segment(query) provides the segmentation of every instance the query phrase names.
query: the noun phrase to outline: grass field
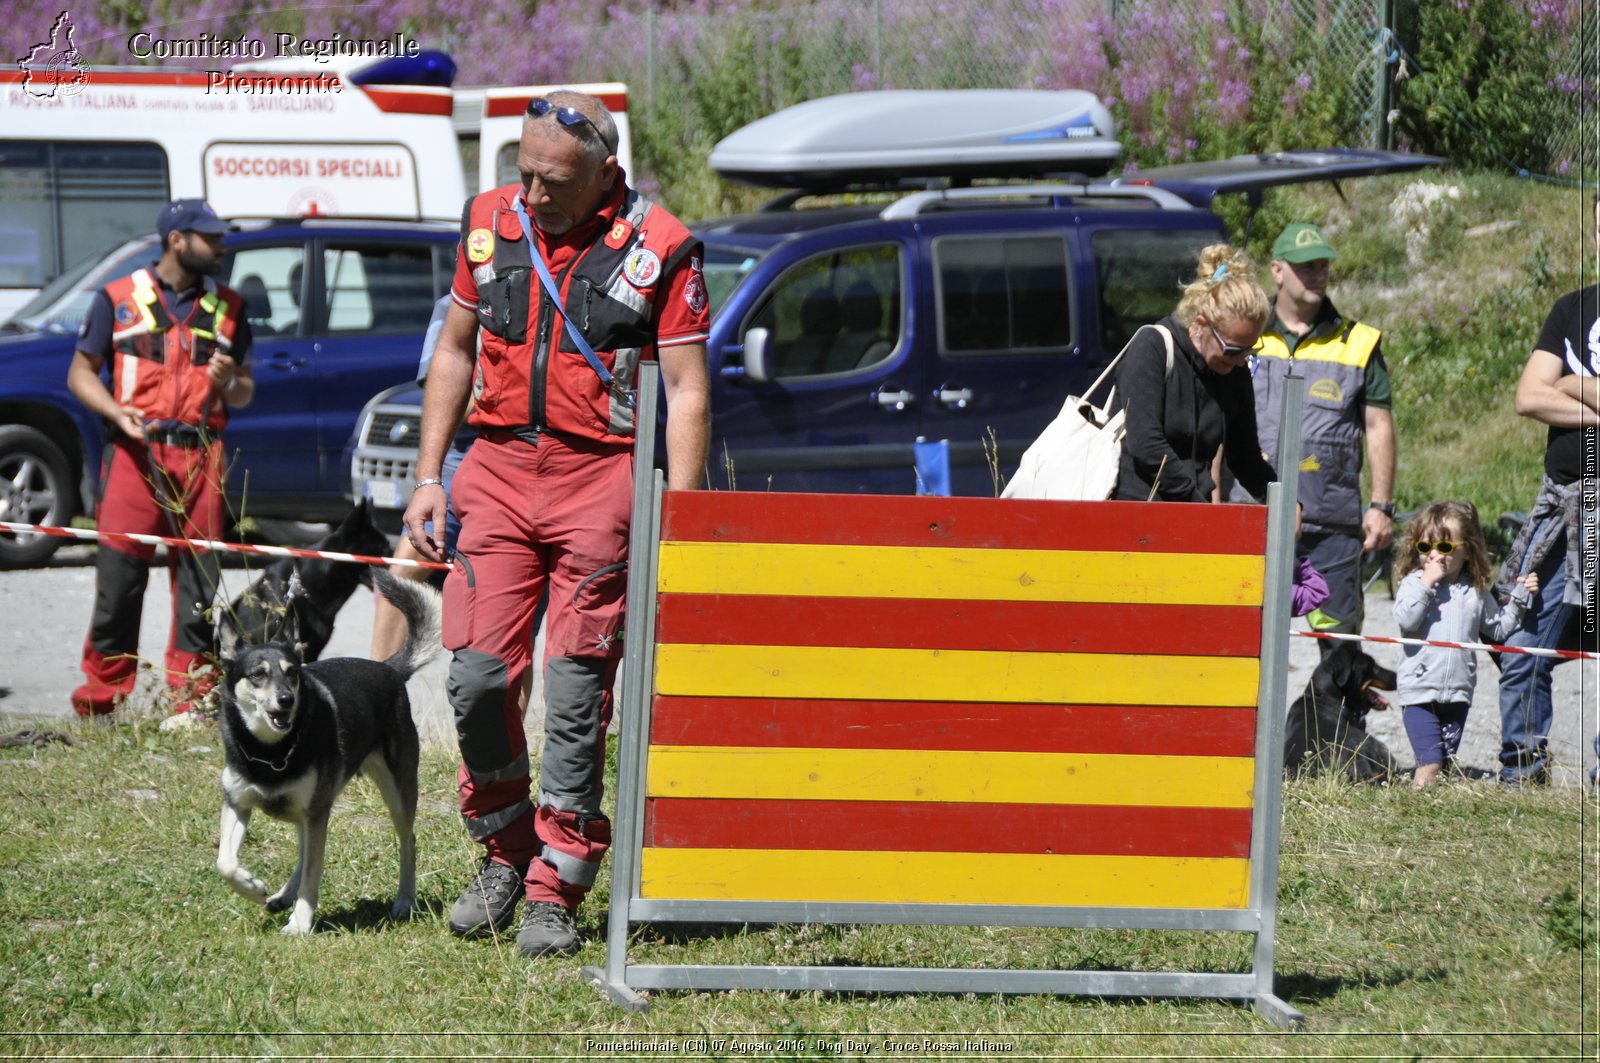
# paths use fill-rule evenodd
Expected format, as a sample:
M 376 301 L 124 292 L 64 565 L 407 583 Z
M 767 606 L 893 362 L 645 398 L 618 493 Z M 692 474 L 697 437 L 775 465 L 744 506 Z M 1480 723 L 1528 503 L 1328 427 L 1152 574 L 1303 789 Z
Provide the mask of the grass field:
M 1598 804 L 1576 789 L 1515 793 L 1464 781 L 1423 792 L 1295 783 L 1286 788 L 1277 945 L 1277 992 L 1308 1016 L 1307 1031 L 1286 1036 L 1245 1007 L 1218 1002 L 740 992 L 656 994 L 647 1014 L 627 1014 L 604 1002 L 579 967 L 603 962 L 606 874 L 580 919 L 590 943 L 577 958 L 530 965 L 507 943 L 461 943 L 447 933 L 443 915 L 476 862 L 455 810 L 453 757 L 439 749 L 425 755 L 419 828 L 421 913 L 401 925 L 387 922 L 397 854 L 380 800 L 368 783 L 353 786 L 333 824 L 318 934 L 305 941 L 280 936 L 283 918 L 244 903 L 214 873 L 221 749 L 214 730 L 165 737 L 147 714 L 113 726 L 63 725 L 72 742 L 0 750 L 0 1055 L 9 1058 L 708 1058 L 916 1057 L 1184 1059 L 1595 1059 L 1600 1051 L 1600 959 L 1594 920 Z M 1259 259 L 1286 220 L 1317 220 L 1341 251 L 1332 293 L 1345 312 L 1382 326 L 1396 392 L 1402 510 L 1445 496 L 1474 500 L 1487 517 L 1527 506 L 1538 484 L 1544 433 L 1510 409 L 1515 382 L 1552 300 L 1593 277 L 1590 204 L 1581 194 L 1490 176 L 1443 174 L 1422 179 L 1457 190 L 1424 216 L 1396 213 L 1418 178 L 1352 182 L 1341 197 L 1320 186 L 1271 196 L 1249 243 Z M 638 960 L 680 963 L 860 964 L 1138 970 L 1248 970 L 1251 942 L 1246 935 L 976 928 L 776 926 L 688 934 L 638 929 L 630 949 Z M 266 880 L 286 878 L 292 864 L 293 830 L 258 816 L 244 857 Z M 1010 1047 L 940 1050 L 980 1039 Z
M 455 812 L 453 759 L 443 750 L 425 752 L 419 829 L 421 914 L 398 926 L 386 920 L 395 878 L 395 844 L 375 788 L 360 780 L 347 793 L 333 824 L 318 934 L 301 941 L 278 934 L 284 918 L 243 902 L 214 873 L 221 752 L 214 729 L 168 737 L 138 716 L 118 726 L 66 725 L 73 743 L 0 750 L 0 1054 L 10 1058 L 641 1058 L 958 1057 L 936 1046 L 983 1038 L 1012 1047 L 966 1054 L 991 1058 L 1594 1058 L 1597 1002 L 1593 907 L 1595 802 L 1572 789 L 1514 793 L 1464 781 L 1425 792 L 1298 783 L 1287 788 L 1277 943 L 1278 992 L 1309 1017 L 1306 1032 L 1283 1035 L 1246 1007 L 1223 1002 L 789 993 L 657 993 L 647 1014 L 628 1014 L 605 1002 L 580 975 L 581 964 L 603 964 L 606 879 L 579 917 L 590 943 L 577 958 L 530 964 L 509 943 L 459 942 L 447 933 L 443 913 L 472 870 L 474 855 Z M 1247 970 L 1251 939 L 1246 935 L 974 928 L 781 926 L 688 935 L 636 929 L 632 955 L 662 962 L 797 964 L 846 961 L 967 967 Z M 285 878 L 292 864 L 293 829 L 258 816 L 243 855 L 265 880 Z M 695 1036 L 727 1039 L 723 1052 L 695 1050 Z M 926 1038 L 932 1046 L 914 1053 L 885 1046 Z M 777 1050 L 776 1038 L 796 1039 L 802 1050 Z

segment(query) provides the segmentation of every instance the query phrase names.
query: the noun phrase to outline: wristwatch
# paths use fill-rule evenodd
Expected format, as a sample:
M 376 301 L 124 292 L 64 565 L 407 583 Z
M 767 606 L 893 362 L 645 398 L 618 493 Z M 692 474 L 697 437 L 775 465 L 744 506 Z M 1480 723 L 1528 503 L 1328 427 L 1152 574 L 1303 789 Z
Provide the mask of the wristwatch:
M 1368 508 L 1376 510 L 1392 519 L 1395 517 L 1396 509 L 1394 502 L 1387 502 L 1371 501 Z

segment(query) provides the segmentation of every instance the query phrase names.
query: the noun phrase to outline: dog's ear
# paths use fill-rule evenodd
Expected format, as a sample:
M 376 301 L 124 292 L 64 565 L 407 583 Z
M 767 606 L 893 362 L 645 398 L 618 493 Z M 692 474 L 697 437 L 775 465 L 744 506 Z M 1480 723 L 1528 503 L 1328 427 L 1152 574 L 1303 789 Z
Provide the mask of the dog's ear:
M 230 612 L 223 612 L 216 631 L 216 640 L 218 659 L 225 663 L 233 663 L 237 658 L 241 637 Z
M 1323 662 L 1323 666 L 1334 686 L 1343 691 L 1350 685 L 1354 677 L 1354 669 L 1358 651 L 1354 643 L 1340 641 Z

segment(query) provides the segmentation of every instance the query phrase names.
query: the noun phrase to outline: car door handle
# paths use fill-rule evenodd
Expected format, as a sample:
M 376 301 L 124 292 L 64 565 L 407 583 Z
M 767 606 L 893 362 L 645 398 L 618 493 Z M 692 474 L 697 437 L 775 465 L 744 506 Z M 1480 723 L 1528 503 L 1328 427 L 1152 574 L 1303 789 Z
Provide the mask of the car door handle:
M 304 356 L 295 356 L 287 352 L 275 352 L 265 358 L 265 364 L 275 369 L 286 371 L 304 368 L 309 364 L 309 359 Z
M 970 388 L 951 389 L 947 388 L 940 388 L 936 394 L 936 399 L 948 409 L 964 409 L 971 404 L 974 396 Z
M 906 410 L 916 402 L 914 393 L 904 390 L 879 390 L 876 394 L 876 400 L 881 407 L 898 412 Z

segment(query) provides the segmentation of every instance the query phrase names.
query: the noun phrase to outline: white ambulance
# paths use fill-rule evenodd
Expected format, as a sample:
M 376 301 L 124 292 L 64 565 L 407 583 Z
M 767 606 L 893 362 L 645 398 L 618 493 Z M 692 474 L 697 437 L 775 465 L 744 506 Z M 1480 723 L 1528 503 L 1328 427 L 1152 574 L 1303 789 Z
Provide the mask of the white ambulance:
M 414 219 L 457 217 L 465 192 L 451 120 L 453 63 L 444 54 L 423 52 L 413 60 L 381 59 L 358 65 L 303 64 L 297 69 L 215 72 L 177 72 L 152 69 L 82 68 L 75 79 L 41 78 L 24 69 L 0 70 L 0 319 L 79 259 L 151 228 L 164 203 L 176 197 L 205 196 L 224 217 L 335 215 Z
M 278 59 L 209 72 L 83 67 L 69 77 L 14 68 L 0 71 L 0 322 L 72 265 L 150 230 L 163 205 L 173 198 L 203 196 L 226 219 L 337 216 L 381 219 L 458 220 L 468 191 L 461 148 L 477 156 L 471 183 L 482 189 L 516 180 L 516 143 L 527 102 L 555 86 L 452 90 L 455 63 L 440 51 L 372 60 Z M 573 85 L 600 96 L 617 116 L 624 167 L 632 162 L 624 85 Z

